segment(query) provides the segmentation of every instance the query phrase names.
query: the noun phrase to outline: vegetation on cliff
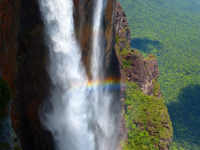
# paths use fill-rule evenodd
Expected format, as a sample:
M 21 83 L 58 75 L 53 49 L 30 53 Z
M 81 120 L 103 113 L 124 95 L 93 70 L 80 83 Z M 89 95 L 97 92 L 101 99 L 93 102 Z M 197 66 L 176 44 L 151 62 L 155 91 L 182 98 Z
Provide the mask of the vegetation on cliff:
M 0 122 L 1 124 L 1 120 L 5 118 L 7 114 L 8 104 L 10 103 L 11 97 L 11 92 L 7 82 L 2 78 L 0 76 Z
M 151 53 L 155 55 L 158 61 L 159 66 L 160 76 L 158 80 L 161 86 L 163 97 L 168 108 L 174 131 L 173 143 L 170 149 L 200 149 L 200 145 L 199 141 L 200 137 L 200 130 L 199 123 L 200 125 L 199 114 L 200 112 L 198 98 L 200 94 L 199 86 L 200 82 L 199 74 L 200 62 L 200 53 L 199 49 L 200 45 L 199 41 L 200 37 L 200 4 L 198 0 L 153 0 L 155 1 L 143 0 L 138 1 L 132 0 L 118 0 L 122 5 L 126 12 L 132 37 L 131 46 L 133 48 L 139 49 L 143 56 L 146 56 Z
M 126 82 L 127 87 L 125 91 L 125 111 L 123 115 L 125 117 L 128 134 L 127 138 L 122 140 L 122 146 L 123 150 L 137 150 L 141 149 L 152 150 L 161 150 L 168 149 L 173 136 L 172 124 L 170 120 L 167 108 L 164 103 L 163 98 L 161 94 L 161 89 L 159 84 L 157 80 L 159 76 L 158 66 L 157 61 L 155 56 L 151 54 L 145 58 L 141 55 L 137 49 L 130 49 L 130 41 L 131 41 L 129 28 L 125 13 L 120 4 L 117 1 L 115 11 L 115 28 L 116 38 L 115 51 L 116 51 L 121 71 L 122 80 Z
M 169 143 L 173 133 L 169 132 L 172 125 L 168 115 L 167 108 L 164 103 L 163 99 L 153 96 L 149 96 L 143 93 L 137 84 L 127 82 L 127 87 L 125 95 L 125 107 L 127 126 L 129 131 L 128 136 L 127 142 L 124 146 L 123 150 L 137 150 L 141 149 L 145 150 L 159 150 L 159 146 L 164 148 L 169 145 Z

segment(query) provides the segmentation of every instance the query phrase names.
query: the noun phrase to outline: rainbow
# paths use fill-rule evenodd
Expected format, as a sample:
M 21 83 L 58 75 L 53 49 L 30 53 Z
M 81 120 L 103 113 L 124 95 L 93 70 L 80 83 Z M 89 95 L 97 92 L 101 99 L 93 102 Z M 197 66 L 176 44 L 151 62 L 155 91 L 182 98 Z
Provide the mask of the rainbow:
M 109 90 L 120 90 L 120 89 L 122 85 L 120 81 L 121 80 L 111 79 L 113 78 L 110 78 L 106 79 L 102 81 L 97 80 L 93 81 L 89 80 L 87 84 L 86 89 L 83 90 L 87 90 L 91 91 L 95 89 L 93 88 L 98 88 L 100 90 L 108 89 Z M 71 92 L 75 90 L 80 90 L 81 85 L 80 87 L 77 83 L 77 85 L 73 85 L 69 90 L 69 92 Z M 123 85 L 124 87 L 124 84 Z

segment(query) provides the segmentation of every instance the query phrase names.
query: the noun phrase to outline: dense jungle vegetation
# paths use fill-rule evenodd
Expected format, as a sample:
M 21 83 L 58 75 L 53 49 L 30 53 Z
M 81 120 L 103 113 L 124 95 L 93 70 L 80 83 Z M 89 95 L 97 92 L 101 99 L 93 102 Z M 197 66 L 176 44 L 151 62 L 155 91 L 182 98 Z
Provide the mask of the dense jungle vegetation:
M 122 144 L 123 148 L 123 150 L 159 150 L 159 147 L 167 147 L 165 146 L 169 144 L 169 142 L 161 142 L 160 139 L 169 139 L 171 138 L 173 133 L 168 130 L 165 125 L 169 126 L 171 128 L 172 124 L 169 120 L 169 115 L 168 115 L 166 106 L 164 105 L 163 98 L 159 98 L 154 95 L 155 96 L 149 96 L 143 93 L 139 87 L 136 83 L 133 83 L 127 82 L 127 87 L 125 95 L 125 110 L 127 126 L 129 131 L 128 132 L 128 137 L 127 142 Z M 156 85 L 155 87 L 159 88 L 159 83 L 157 87 Z
M 140 50 L 144 57 L 151 53 L 155 55 L 158 61 L 160 74 L 159 80 L 166 105 L 167 105 L 174 130 L 173 142 L 170 148 L 172 150 L 200 150 L 200 74 L 200 41 L 199 43 L 200 35 L 200 0 L 124 0 L 117 0 L 122 4 L 127 16 L 131 33 L 132 41 L 131 47 Z

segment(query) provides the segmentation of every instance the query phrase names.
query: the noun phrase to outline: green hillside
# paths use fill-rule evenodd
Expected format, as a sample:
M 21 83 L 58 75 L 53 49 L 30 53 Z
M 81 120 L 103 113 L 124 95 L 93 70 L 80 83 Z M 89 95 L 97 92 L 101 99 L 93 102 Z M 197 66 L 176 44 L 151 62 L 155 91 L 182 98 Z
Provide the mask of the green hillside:
M 122 144 L 123 148 L 123 150 L 159 150 L 159 147 L 162 147 L 163 149 L 169 145 L 169 141 L 172 137 L 172 126 L 171 122 L 169 118 L 169 114 L 167 113 L 167 109 L 165 105 L 164 106 L 163 97 L 159 98 L 154 95 L 155 96 L 149 96 L 143 93 L 137 84 L 133 83 L 127 82 L 127 88 L 125 94 L 125 106 L 126 122 L 128 129 L 128 137 L 126 142 Z M 160 87 L 156 80 L 155 84 L 156 82 L 159 89 Z M 168 127 L 170 128 L 166 128 L 166 124 Z
M 118 0 L 122 5 L 127 15 L 130 29 L 132 34 L 132 42 L 131 47 L 138 49 L 146 56 L 151 53 L 155 55 L 158 61 L 160 74 L 159 80 L 166 105 L 167 105 L 174 130 L 174 135 L 173 142 L 170 149 L 180 149 L 200 150 L 200 41 L 200 0 L 124 0 Z

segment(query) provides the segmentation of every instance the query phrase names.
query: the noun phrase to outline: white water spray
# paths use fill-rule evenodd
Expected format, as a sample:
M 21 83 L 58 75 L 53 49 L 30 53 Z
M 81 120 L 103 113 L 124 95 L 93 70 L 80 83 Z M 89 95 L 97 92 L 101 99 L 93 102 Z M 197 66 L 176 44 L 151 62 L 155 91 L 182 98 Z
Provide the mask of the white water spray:
M 110 107 L 113 97 L 109 92 L 108 88 L 104 89 L 95 86 L 90 91 L 87 87 L 89 82 L 83 66 L 81 62 L 81 55 L 78 44 L 75 40 L 73 18 L 73 0 L 38 0 L 46 31 L 46 43 L 50 52 L 50 65 L 48 70 L 54 86 L 52 87 L 51 94 L 49 98 L 40 111 L 40 120 L 44 127 L 51 131 L 55 141 L 55 150 L 115 150 L 117 143 L 117 130 L 115 118 L 110 113 Z M 102 28 L 103 14 L 105 7 L 104 0 L 98 0 L 95 4 L 94 20 L 93 27 L 94 27 L 92 64 L 91 69 L 93 81 L 103 82 L 104 78 L 104 72 L 103 63 L 105 48 L 103 45 L 103 30 Z
M 98 128 L 96 132 L 96 143 L 98 146 L 98 150 L 115 150 L 116 148 L 117 143 L 118 139 L 118 123 L 116 122 L 116 118 L 115 118 L 117 114 L 112 114 L 111 110 L 111 106 L 113 98 L 114 98 L 110 91 L 108 87 L 102 90 L 100 86 L 98 86 L 94 88 L 93 96 L 94 100 L 93 102 L 94 114 L 95 123 Z M 103 40 L 104 39 L 103 18 L 104 13 L 107 0 L 96 0 L 95 7 L 94 6 L 93 27 L 93 42 L 92 44 L 93 50 L 91 68 L 93 82 L 98 82 L 100 85 L 105 79 L 105 72 L 104 63 L 105 51 L 106 49 L 105 44 Z
M 89 100 L 88 102 L 87 79 L 86 74 L 84 69 L 81 63 L 81 55 L 74 36 L 73 11 L 73 4 L 72 0 L 39 0 L 40 7 L 44 23 L 45 23 L 47 39 L 46 42 L 50 51 L 50 58 L 51 62 L 49 70 L 49 73 L 54 85 L 54 86 L 51 92 L 51 96 L 49 100 L 51 103 L 51 108 L 47 112 L 47 108 L 43 108 L 40 116 L 42 124 L 49 130 L 51 131 L 54 137 L 56 144 L 56 150 L 94 150 L 94 135 L 89 130 L 89 121 L 91 116 L 91 112 L 88 106 Z M 49 105 L 45 105 L 46 107 Z

